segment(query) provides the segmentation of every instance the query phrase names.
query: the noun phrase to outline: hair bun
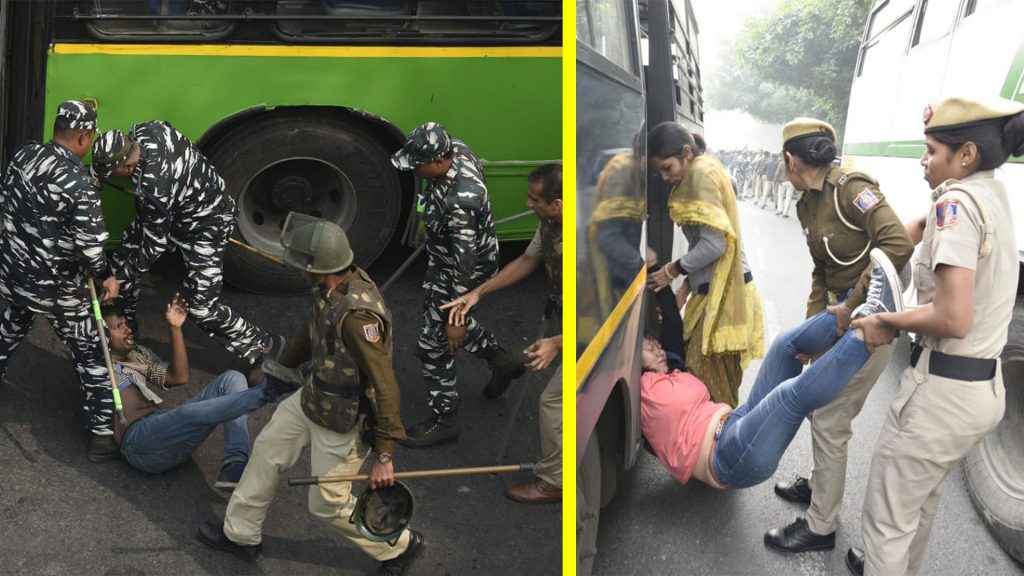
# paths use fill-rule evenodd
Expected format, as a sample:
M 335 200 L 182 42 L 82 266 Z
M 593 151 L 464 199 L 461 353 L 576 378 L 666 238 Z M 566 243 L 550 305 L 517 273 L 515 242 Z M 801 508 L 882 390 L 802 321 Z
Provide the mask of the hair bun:
M 1024 156 L 1024 113 L 1018 113 L 1010 118 L 1003 129 L 1002 136 L 1003 150 L 1015 157 Z

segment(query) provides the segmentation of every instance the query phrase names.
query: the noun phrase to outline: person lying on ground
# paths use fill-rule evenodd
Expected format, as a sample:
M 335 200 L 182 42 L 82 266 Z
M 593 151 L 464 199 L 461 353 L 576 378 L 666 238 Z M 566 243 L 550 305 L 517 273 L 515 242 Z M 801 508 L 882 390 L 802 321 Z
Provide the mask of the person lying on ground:
M 832 344 L 827 334 L 835 335 L 834 320 L 823 311 L 776 338 L 759 371 L 753 387 L 746 401 L 733 410 L 726 404 L 712 402 L 704 384 L 692 375 L 678 370 L 669 372 L 665 352 L 654 338 L 645 338 L 642 356 L 645 371 L 641 384 L 641 407 L 642 431 L 653 452 L 672 475 L 684 485 L 692 477 L 716 488 L 747 488 L 765 481 L 773 475 L 783 454 L 808 414 L 832 401 L 869 358 L 872 347 L 865 343 L 862 329 L 849 330 L 818 360 L 803 370 L 802 355 L 815 355 Z M 887 311 L 902 311 L 902 286 L 894 268 L 883 252 L 876 249 L 870 253 L 874 266 L 867 301 L 855 311 L 855 318 Z M 664 313 L 664 321 L 676 322 L 678 314 Z
M 187 303 L 179 294 L 175 294 L 165 311 L 171 347 L 171 363 L 164 362 L 150 349 L 137 344 L 125 316 L 116 303 L 102 307 L 102 312 L 109 334 L 111 359 L 126 421 L 116 423 L 114 438 L 124 459 L 137 469 L 150 474 L 159 474 L 186 462 L 218 425 L 224 428 L 224 456 L 215 487 L 233 489 L 241 477 L 249 457 L 250 443 L 246 414 L 273 402 L 291 388 L 279 380 L 267 378 L 267 383 L 250 389 L 243 374 L 233 369 L 220 374 L 184 404 L 172 409 L 160 408 L 163 401 L 152 389 L 159 387 L 164 389 L 186 385 L 189 380 L 189 367 L 182 327 L 188 315 Z

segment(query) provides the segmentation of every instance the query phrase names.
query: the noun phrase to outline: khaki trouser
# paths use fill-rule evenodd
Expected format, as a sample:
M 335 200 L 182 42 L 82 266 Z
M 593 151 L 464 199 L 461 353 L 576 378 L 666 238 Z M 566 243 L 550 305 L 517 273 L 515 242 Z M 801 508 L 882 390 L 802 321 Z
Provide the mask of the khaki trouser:
M 868 361 L 851 380 L 839 397 L 826 406 L 815 411 L 810 415 L 812 440 L 813 467 L 809 482 L 812 493 L 812 500 L 807 512 L 808 528 L 815 534 L 830 534 L 836 530 L 838 515 L 841 509 L 845 490 L 848 442 L 852 436 L 852 421 L 860 412 L 869 393 L 891 358 L 896 342 L 877 348 L 871 355 Z
M 224 531 L 230 540 L 243 546 L 261 543 L 263 523 L 282 474 L 294 465 L 306 446 L 311 446 L 311 474 L 317 476 L 357 475 L 369 450 L 359 439 L 356 426 L 352 431 L 343 434 L 331 431 L 312 422 L 302 413 L 300 395 L 297 391 L 282 401 L 269 422 L 256 439 L 251 456 L 240 482 L 233 492 L 225 514 Z M 409 545 L 409 531 L 405 529 L 394 547 L 385 542 L 372 542 L 360 536 L 350 520 L 357 499 L 351 495 L 351 483 L 327 483 L 309 487 L 308 508 L 314 516 L 339 532 L 369 555 L 379 561 L 391 559 L 401 554 Z
M 930 350 L 925 349 L 916 367 L 908 367 L 903 373 L 899 390 L 889 410 L 874 452 L 868 480 L 862 524 L 865 547 L 865 574 L 890 576 L 918 573 L 939 503 L 944 479 L 954 466 L 998 424 L 1004 414 L 1005 396 L 1000 366 L 993 380 L 974 382 L 954 380 L 928 374 Z
M 534 472 L 535 476 L 556 487 L 562 488 L 562 407 L 563 401 L 562 378 L 562 365 L 560 364 L 539 397 L 539 417 L 542 458 L 536 465 Z

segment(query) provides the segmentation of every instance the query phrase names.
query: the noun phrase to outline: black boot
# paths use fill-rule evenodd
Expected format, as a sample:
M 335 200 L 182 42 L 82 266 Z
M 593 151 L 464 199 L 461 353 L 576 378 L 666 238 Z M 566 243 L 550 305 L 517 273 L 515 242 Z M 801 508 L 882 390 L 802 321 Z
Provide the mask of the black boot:
M 412 427 L 407 430 L 407 439 L 400 444 L 409 447 L 424 447 L 450 440 L 458 437 L 460 430 L 457 410 L 443 414 L 435 414 L 426 420 Z
M 408 546 L 404 552 L 395 558 L 389 560 L 383 561 L 376 572 L 376 576 L 401 576 L 405 574 L 411 564 L 422 551 L 425 546 L 425 544 L 422 534 L 416 531 L 410 530 L 410 536 Z
M 240 559 L 249 562 L 256 562 L 260 557 L 262 553 L 262 548 L 261 544 L 251 545 L 240 545 L 228 539 L 223 530 L 223 526 L 209 522 L 205 522 L 201 524 L 197 534 L 197 540 L 201 543 L 209 547 L 219 550 L 231 553 Z
M 108 435 L 104 436 L 93 434 L 91 438 L 90 447 L 88 455 L 89 460 L 95 463 L 104 463 L 120 458 L 119 448 L 116 444 L 112 435 Z
M 775 493 L 780 497 L 788 501 L 810 506 L 812 493 L 808 479 L 798 476 L 794 481 L 777 483 L 774 488 Z
M 856 576 L 863 576 L 864 572 L 864 554 L 863 550 L 856 548 L 849 548 L 846 557 L 846 565 L 850 572 Z
M 488 358 L 492 371 L 492 375 L 482 392 L 485 397 L 491 399 L 496 398 L 504 393 L 510 385 L 512 380 L 520 377 L 526 372 L 525 359 L 519 355 L 514 355 L 499 347 L 492 357 Z
M 810 531 L 804 518 L 799 518 L 794 522 L 782 529 L 772 529 L 765 533 L 764 542 L 767 547 L 780 551 L 796 553 L 819 550 L 830 550 L 834 548 L 835 542 L 835 532 L 825 535 L 816 534 Z

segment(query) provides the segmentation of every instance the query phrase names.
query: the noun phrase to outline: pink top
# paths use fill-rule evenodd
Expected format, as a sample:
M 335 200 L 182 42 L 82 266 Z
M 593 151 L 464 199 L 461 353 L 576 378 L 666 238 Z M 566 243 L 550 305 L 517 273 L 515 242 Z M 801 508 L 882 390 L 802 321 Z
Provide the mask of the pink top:
M 708 389 L 702 382 L 691 374 L 677 370 L 668 374 L 649 372 L 643 374 L 641 384 L 641 417 L 642 431 L 661 462 L 678 481 L 685 484 L 691 477 L 697 464 L 700 449 L 713 416 L 728 405 L 711 401 Z

